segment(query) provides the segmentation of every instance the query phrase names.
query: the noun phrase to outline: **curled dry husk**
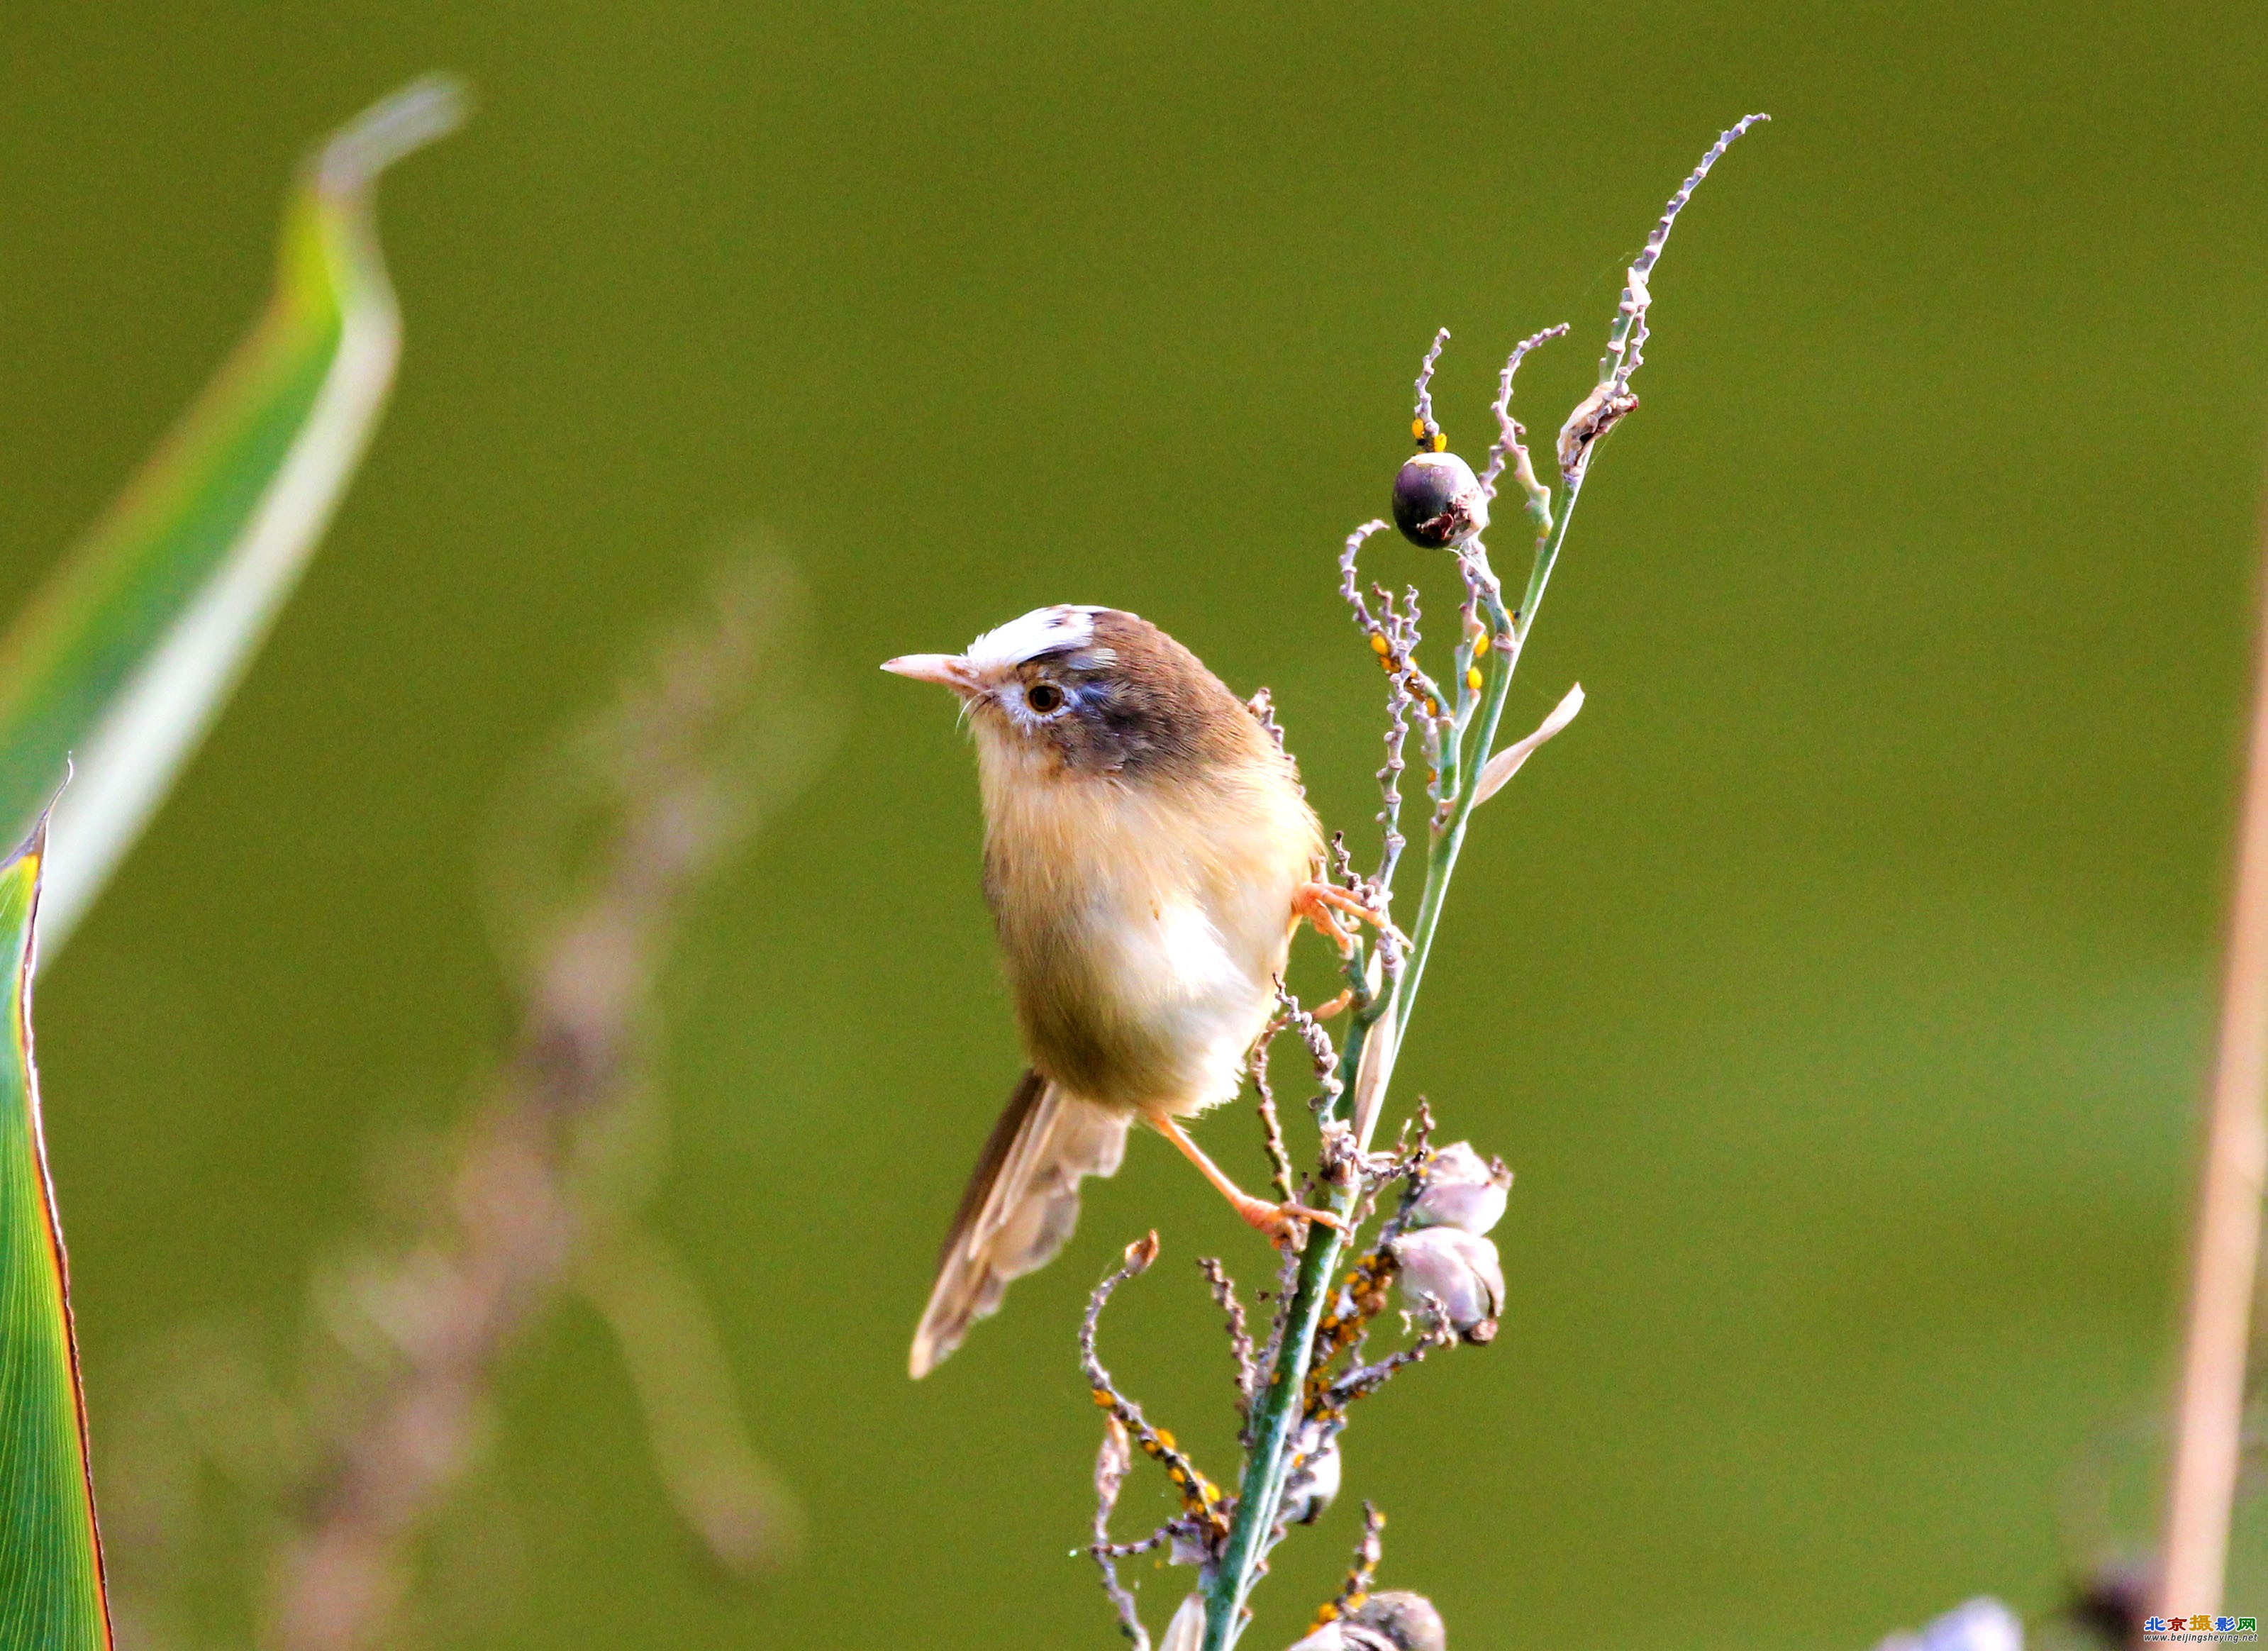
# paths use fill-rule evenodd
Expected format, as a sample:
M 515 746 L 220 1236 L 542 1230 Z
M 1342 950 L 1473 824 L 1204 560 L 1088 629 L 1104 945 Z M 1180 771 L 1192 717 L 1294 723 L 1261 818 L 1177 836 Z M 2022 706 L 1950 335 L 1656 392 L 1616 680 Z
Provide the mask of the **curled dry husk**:
M 1483 1160 L 1469 1142 L 1461 1141 L 1439 1150 L 1425 1166 L 1423 1190 L 1411 1209 L 1408 1222 L 1411 1227 L 1453 1227 L 1479 1236 L 1487 1235 L 1503 1216 L 1513 1176 L 1499 1159 Z
M 1360 1606 L 1336 1620 L 1325 1624 L 1291 1647 L 1289 1651 L 1446 1651 L 1446 1631 L 1439 1612 L 1425 1596 L 1407 1591 L 1388 1591 L 1370 1595 Z
M 1408 1302 L 1418 1308 L 1428 1295 L 1438 1301 L 1452 1328 L 1468 1343 L 1483 1343 L 1493 1338 L 1504 1300 L 1504 1281 L 1496 1246 L 1488 1239 L 1450 1225 L 1403 1233 L 1387 1248 L 1399 1268 L 1399 1283 Z

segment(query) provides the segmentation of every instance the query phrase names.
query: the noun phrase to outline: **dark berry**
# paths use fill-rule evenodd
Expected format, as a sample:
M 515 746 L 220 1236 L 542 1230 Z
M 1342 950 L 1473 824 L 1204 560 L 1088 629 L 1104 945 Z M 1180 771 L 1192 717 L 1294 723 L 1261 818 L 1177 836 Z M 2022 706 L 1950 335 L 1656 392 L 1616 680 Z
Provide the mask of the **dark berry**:
M 1412 542 L 1430 549 L 1458 545 L 1487 527 L 1487 505 L 1476 477 L 1468 464 L 1454 453 L 1428 452 L 1414 455 L 1401 467 L 1393 488 L 1393 517 L 1398 529 Z

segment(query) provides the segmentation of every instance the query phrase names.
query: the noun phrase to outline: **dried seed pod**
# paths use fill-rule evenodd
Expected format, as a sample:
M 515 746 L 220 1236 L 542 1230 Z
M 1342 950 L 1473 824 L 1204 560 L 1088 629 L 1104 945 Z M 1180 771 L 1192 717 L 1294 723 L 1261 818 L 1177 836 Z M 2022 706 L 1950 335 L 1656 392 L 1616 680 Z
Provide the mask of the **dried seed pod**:
M 1452 1327 L 1469 1343 L 1480 1344 L 1493 1339 L 1504 1298 L 1504 1284 L 1497 1249 L 1491 1241 L 1454 1226 L 1440 1226 L 1403 1234 L 1388 1247 L 1399 1269 L 1399 1281 L 1406 1299 L 1415 1307 L 1427 1294 L 1438 1300 Z
M 1423 1596 L 1405 1591 L 1388 1591 L 1370 1595 L 1358 1609 L 1322 1626 L 1291 1647 L 1289 1651 L 1446 1651 L 1446 1628 L 1437 1610 Z
M 1453 1227 L 1479 1236 L 1489 1233 L 1504 1214 L 1513 1175 L 1498 1158 L 1484 1161 L 1469 1142 L 1460 1141 L 1438 1151 L 1425 1167 L 1423 1190 L 1413 1206 L 1408 1222 L 1411 1227 Z
M 1436 549 L 1459 545 L 1486 528 L 1488 522 L 1487 499 L 1476 475 L 1467 462 L 1452 453 L 1426 451 L 1417 453 L 1403 464 L 1393 483 L 1392 516 L 1402 534 L 1418 545 Z
M 1375 1593 L 1345 1618 L 1349 1625 L 1377 1633 L 1394 1651 L 1446 1651 L 1446 1629 L 1440 1615 L 1427 1598 L 1413 1592 L 1401 1590 Z

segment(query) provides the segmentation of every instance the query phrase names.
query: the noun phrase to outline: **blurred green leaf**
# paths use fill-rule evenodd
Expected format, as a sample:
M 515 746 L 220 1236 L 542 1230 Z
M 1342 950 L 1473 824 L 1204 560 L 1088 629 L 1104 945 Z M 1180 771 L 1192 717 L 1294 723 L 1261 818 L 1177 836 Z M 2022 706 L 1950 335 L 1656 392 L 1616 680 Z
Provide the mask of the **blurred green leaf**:
M 40 899 L 46 830 L 43 822 L 25 845 L 0 867 L 0 978 L 5 981 L 5 1038 L 0 1048 L 0 1647 L 39 1647 L 40 1651 L 106 1651 L 111 1642 L 88 1464 L 85 1417 L 70 1322 L 63 1250 L 48 1174 L 29 1017 L 34 914 Z
M 321 534 L 365 446 L 391 385 L 400 345 L 399 315 L 380 257 L 371 208 L 372 185 L 389 163 L 458 124 L 464 101 L 453 83 L 429 77 L 400 90 L 333 136 L 305 164 L 284 219 L 277 289 L 259 322 L 90 535 L 70 554 L 0 645 L 0 841 L 27 834 L 73 761 L 76 778 L 54 812 L 44 936 L 50 954 L 61 944 L 155 809 L 249 661 Z

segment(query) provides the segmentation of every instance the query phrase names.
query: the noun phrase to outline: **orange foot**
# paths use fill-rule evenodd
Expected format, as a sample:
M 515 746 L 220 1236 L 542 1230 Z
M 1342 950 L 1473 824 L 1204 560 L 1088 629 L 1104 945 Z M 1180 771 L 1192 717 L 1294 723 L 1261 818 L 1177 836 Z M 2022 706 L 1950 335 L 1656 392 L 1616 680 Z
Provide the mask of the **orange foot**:
M 1298 1241 L 1303 1222 L 1313 1221 L 1344 1232 L 1344 1220 L 1329 1212 L 1318 1210 L 1292 1202 L 1276 1204 L 1245 1192 L 1195 1144 L 1172 1117 L 1161 1114 L 1151 1117 L 1152 1125 L 1189 1159 L 1246 1222 L 1263 1233 L 1280 1249 Z
M 1292 1202 L 1275 1203 L 1238 1191 L 1230 1200 L 1241 1218 L 1263 1235 L 1279 1250 L 1295 1246 L 1302 1235 L 1304 1223 L 1314 1222 L 1344 1232 L 1346 1223 L 1334 1213 Z
M 1410 947 L 1407 938 L 1379 911 L 1350 891 L 1326 881 L 1312 881 L 1300 884 L 1293 894 L 1292 907 L 1295 917 L 1307 921 L 1322 935 L 1334 943 L 1343 957 L 1351 954 L 1353 941 L 1351 934 L 1338 920 L 1339 912 L 1367 923 L 1383 933 L 1391 933 L 1406 954 Z

